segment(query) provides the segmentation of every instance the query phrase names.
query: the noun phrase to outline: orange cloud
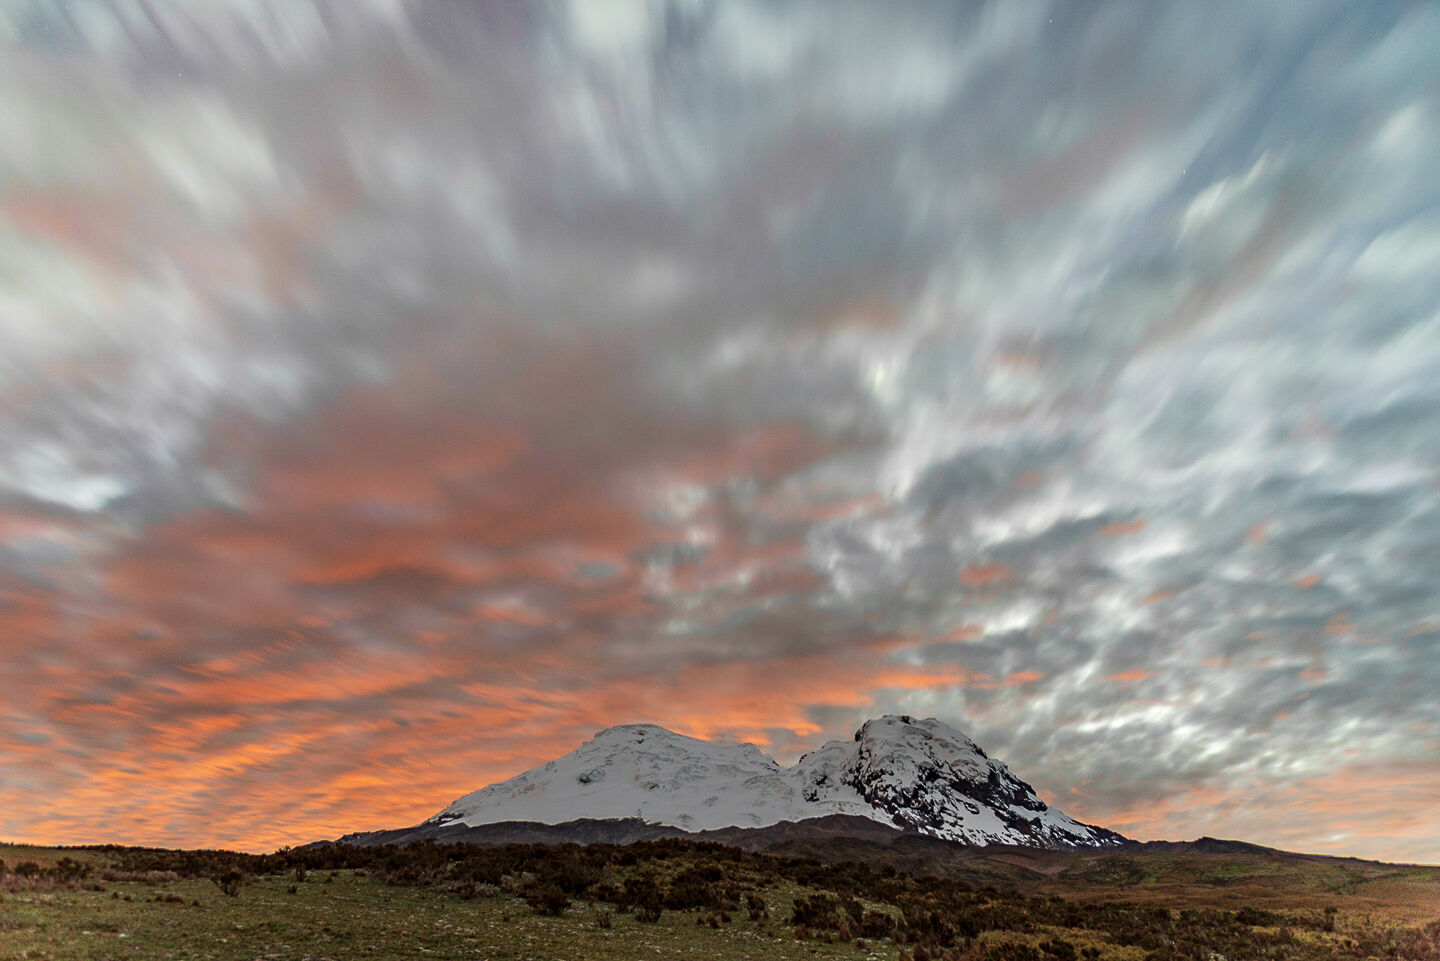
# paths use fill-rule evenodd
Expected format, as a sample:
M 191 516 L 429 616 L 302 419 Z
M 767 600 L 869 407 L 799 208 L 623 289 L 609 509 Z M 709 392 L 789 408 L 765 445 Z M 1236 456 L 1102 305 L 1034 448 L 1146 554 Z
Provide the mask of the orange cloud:
M 958 575 L 960 583 L 969 586 L 984 586 L 1001 583 L 1011 580 L 1015 576 L 1015 572 L 1010 568 L 1002 564 L 989 564 L 972 566 L 962 569 Z
M 1349 620 L 1350 616 L 1348 612 L 1340 612 L 1327 619 L 1326 632 L 1333 635 L 1344 635 L 1357 633 L 1358 628 Z
M 1126 536 L 1142 532 L 1148 525 L 1148 521 L 1144 518 L 1125 522 L 1112 522 L 1101 528 L 1100 534 L 1107 537 Z
M 1038 671 L 1017 671 L 998 680 L 953 664 L 910 666 L 889 661 L 899 642 L 883 638 L 844 649 L 706 663 L 671 662 L 643 676 L 619 672 L 595 638 L 574 637 L 556 646 L 512 649 L 476 648 L 460 639 L 435 636 L 400 657 L 336 647 L 332 657 L 315 657 L 324 634 L 281 634 L 262 646 L 223 651 L 163 678 L 91 703 L 82 692 L 107 680 L 105 673 L 63 673 L 29 702 L 55 722 L 61 740 L 2 758 L 0 762 L 48 772 L 63 788 L 64 803 L 41 810 L 24 802 L 27 790 L 13 783 L 0 789 L 0 833 L 45 842 L 109 841 L 185 845 L 205 844 L 260 850 L 365 828 L 416 823 L 452 798 L 571 749 L 601 726 L 649 720 L 698 737 L 751 741 L 783 752 L 823 734 L 808 712 L 817 705 L 867 711 L 878 692 L 1024 686 L 1041 680 Z M 42 762 L 68 744 L 86 745 L 87 758 L 68 766 Z
M 398 408 L 362 391 L 342 397 L 307 430 L 279 440 L 236 418 L 220 425 L 224 444 L 269 465 L 245 511 L 203 511 L 157 525 L 102 559 L 100 585 L 83 607 L 24 584 L 0 585 L 0 629 L 10 658 L 46 649 L 47 658 L 0 677 L 6 717 L 43 723 L 0 753 L 0 836 L 53 842 L 97 841 L 265 849 L 364 828 L 414 823 L 455 796 L 568 750 L 603 725 L 648 719 L 686 732 L 787 746 L 820 733 L 808 710 L 818 705 L 866 709 L 875 692 L 1033 683 L 1024 671 L 997 681 L 954 665 L 896 665 L 883 644 L 811 645 L 800 653 L 747 658 L 748 637 L 653 640 L 670 611 L 653 593 L 647 550 L 688 536 L 652 515 L 629 481 L 636 462 L 652 475 L 708 486 L 735 476 L 758 479 L 784 525 L 770 539 L 755 539 L 719 497 L 688 521 L 705 526 L 709 539 L 699 555 L 682 554 L 663 568 L 668 595 L 710 609 L 716 622 L 761 600 L 767 608 L 823 586 L 824 576 L 808 567 L 802 525 L 877 507 L 875 497 L 844 501 L 813 511 L 786 508 L 772 483 L 834 452 L 834 444 L 792 424 L 741 433 L 641 433 L 638 452 L 597 445 L 582 464 L 567 439 L 558 449 L 547 432 L 452 416 L 430 369 Z M 536 398 L 539 415 L 564 430 L 568 412 Z M 558 375 L 591 376 L 579 356 L 554 362 Z M 774 628 L 750 622 L 745 631 L 794 629 L 779 613 Z M 708 653 L 718 643 L 732 646 L 726 658 Z
M 1432 762 L 1388 767 L 1372 764 L 1350 764 L 1311 778 L 1275 783 L 1253 780 L 1201 785 L 1126 807 L 1101 806 L 1082 795 L 1066 801 L 1066 812 L 1088 821 L 1104 824 L 1138 839 L 1188 839 L 1204 835 L 1237 838 L 1293 851 L 1336 854 L 1425 863 L 1440 862 L 1440 828 L 1429 815 L 1434 797 L 1440 796 L 1440 764 Z M 1272 814 L 1276 808 L 1286 810 L 1286 818 L 1277 821 Z M 1424 920 L 1423 906 L 1416 905 L 1416 920 Z

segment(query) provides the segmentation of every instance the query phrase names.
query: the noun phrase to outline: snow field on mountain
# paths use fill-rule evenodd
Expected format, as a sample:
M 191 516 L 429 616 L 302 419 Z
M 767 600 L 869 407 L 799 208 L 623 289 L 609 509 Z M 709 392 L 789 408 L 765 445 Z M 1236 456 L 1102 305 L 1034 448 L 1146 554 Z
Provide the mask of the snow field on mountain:
M 856 815 L 929 835 L 972 844 L 1008 843 L 1048 846 L 1088 846 L 1115 843 L 1116 835 L 1084 825 L 1045 805 L 1031 788 L 962 733 L 937 720 L 888 715 L 865 723 L 851 742 L 831 741 L 785 768 L 751 744 L 725 745 L 694 739 L 648 723 L 607 728 L 567 755 L 458 799 L 426 823 L 475 825 L 511 821 L 557 824 L 578 819 L 637 818 L 694 832 L 729 827 L 757 827 L 836 814 Z

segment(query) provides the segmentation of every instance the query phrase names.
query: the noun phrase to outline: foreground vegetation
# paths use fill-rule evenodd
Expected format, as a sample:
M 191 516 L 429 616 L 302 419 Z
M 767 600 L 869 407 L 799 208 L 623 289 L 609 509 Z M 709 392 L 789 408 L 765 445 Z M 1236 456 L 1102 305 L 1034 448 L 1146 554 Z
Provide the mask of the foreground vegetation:
M 1168 961 L 1172 959 L 1402 959 L 1440 961 L 1440 870 L 1269 855 L 1201 856 L 1149 852 L 1046 858 L 1043 874 L 1024 867 L 1025 881 L 997 887 L 997 865 L 980 861 L 940 877 L 880 866 L 775 857 L 681 839 L 625 845 L 413 845 L 408 848 L 328 846 L 262 855 L 108 847 L 59 849 L 0 846 L 0 959 L 158 958 L 269 959 L 413 958 L 566 959 L 717 958 L 749 959 L 880 958 L 898 961 Z

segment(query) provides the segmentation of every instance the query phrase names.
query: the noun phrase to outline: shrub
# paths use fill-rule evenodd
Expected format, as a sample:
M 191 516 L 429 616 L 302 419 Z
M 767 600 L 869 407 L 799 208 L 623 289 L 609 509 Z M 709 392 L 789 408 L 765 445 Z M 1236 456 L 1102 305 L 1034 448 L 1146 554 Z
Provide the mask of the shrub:
M 661 916 L 663 906 L 659 886 L 653 877 L 647 875 L 628 879 L 625 883 L 624 890 L 625 905 L 632 909 L 638 921 L 645 923 L 656 923 Z
M 971 918 L 952 913 L 949 918 L 937 911 L 908 906 L 904 910 L 906 939 L 912 943 L 925 944 L 935 947 L 951 947 L 959 937 L 969 938 L 978 933 L 978 924 Z
M 1050 958 L 1060 961 L 1078 961 L 1078 952 L 1072 943 L 1062 939 L 1046 940 L 1040 944 L 1040 949 Z
M 841 922 L 841 903 L 836 896 L 829 894 L 821 894 L 810 897 L 800 897 L 795 900 L 791 924 L 821 930 L 838 928 Z
M 553 883 L 572 896 L 577 896 L 602 879 L 600 868 L 586 860 L 577 852 L 565 851 L 537 865 L 536 875 L 545 883 Z
M 591 886 L 586 892 L 586 896 L 591 899 L 621 905 L 624 901 L 624 891 L 619 885 L 609 881 L 603 881 Z
M 683 870 L 671 881 L 663 901 L 665 907 L 677 910 L 683 910 L 705 907 L 720 907 L 717 886 L 723 875 L 718 867 L 711 865 L 689 867 Z
M 72 883 L 86 878 L 91 874 L 93 869 L 90 865 L 82 864 L 69 857 L 59 859 L 54 869 L 57 879 L 64 883 Z
M 862 916 L 860 926 L 860 932 L 864 937 L 874 939 L 891 938 L 894 934 L 896 925 L 894 918 L 885 913 L 876 911 L 865 911 Z
M 464 900 L 471 900 L 478 896 L 478 883 L 472 879 L 466 879 L 449 882 L 444 887 L 445 891 Z
M 569 897 L 561 887 L 553 881 L 538 885 L 523 896 L 526 903 L 539 914 L 551 916 L 560 916 L 569 906 L 570 902 Z
M 232 869 L 211 877 L 213 881 L 225 896 L 236 898 L 239 894 L 245 877 L 240 871 Z

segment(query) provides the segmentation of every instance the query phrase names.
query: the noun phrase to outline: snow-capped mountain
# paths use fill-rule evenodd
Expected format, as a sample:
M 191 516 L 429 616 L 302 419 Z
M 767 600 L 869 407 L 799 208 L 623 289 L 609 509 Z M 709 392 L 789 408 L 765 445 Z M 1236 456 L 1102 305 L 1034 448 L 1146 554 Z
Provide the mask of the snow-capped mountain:
M 753 745 L 722 745 L 683 736 L 651 724 L 610 727 L 565 756 L 458 799 L 424 824 L 433 828 L 518 821 L 557 824 L 583 819 L 635 819 L 697 831 L 731 827 L 758 827 L 837 814 L 855 815 L 923 834 L 971 844 L 1015 844 L 1046 847 L 1107 846 L 1125 843 L 1117 833 L 1078 822 L 1045 804 L 1032 789 L 962 733 L 937 720 L 890 715 L 866 722 L 849 742 L 833 741 L 784 768 Z

